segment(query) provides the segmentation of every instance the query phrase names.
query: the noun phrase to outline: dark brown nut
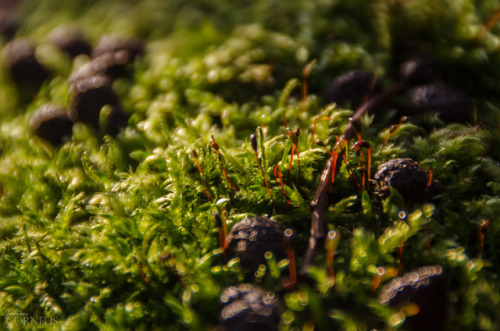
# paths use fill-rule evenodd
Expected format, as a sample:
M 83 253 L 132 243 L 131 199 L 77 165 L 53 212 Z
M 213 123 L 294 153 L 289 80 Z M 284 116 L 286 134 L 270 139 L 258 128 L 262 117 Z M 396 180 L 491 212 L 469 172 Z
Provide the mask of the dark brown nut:
M 223 325 L 227 331 L 251 331 L 255 330 L 266 331 L 274 331 L 278 330 L 281 306 L 279 301 L 273 292 L 266 291 L 255 285 L 251 284 L 241 284 L 238 286 L 231 286 L 223 290 L 220 299 L 224 306 L 220 314 Z
M 429 84 L 416 87 L 410 91 L 410 100 L 414 113 L 431 112 L 436 112 L 441 120 L 445 122 L 465 122 L 468 114 L 473 110 L 473 105 L 466 95 L 458 91 L 452 89 L 444 85 L 436 84 Z
M 105 75 L 115 79 L 124 76 L 127 72 L 127 65 L 133 62 L 137 56 L 144 55 L 144 43 L 139 39 L 130 37 L 130 38 L 114 35 L 107 35 L 102 38 L 94 49 L 92 61 L 84 65 L 71 75 L 70 82 L 72 82 L 86 76 L 93 75 Z
M 92 61 L 89 61 L 71 73 L 71 74 L 68 79 L 68 82 L 70 86 L 71 86 L 78 82 L 79 81 L 88 77 L 98 75 L 103 75 L 97 71 L 96 70 Z
M 145 47 L 143 41 L 137 38 L 131 37 L 126 37 L 115 35 L 105 35 L 99 42 L 96 46 L 93 53 L 93 57 L 96 58 L 109 53 L 119 53 L 120 60 L 117 62 L 123 62 L 126 58 L 126 63 L 130 63 L 134 61 L 137 56 L 144 55 L 145 51 Z
M 124 52 L 117 52 L 115 53 L 107 53 L 95 58 L 83 65 L 77 70 L 72 73 L 69 79 L 70 84 L 71 84 L 83 78 L 95 75 L 104 75 L 114 79 L 124 75 L 126 72 L 125 68 L 129 60 L 128 53 Z
M 143 55 L 145 51 L 144 43 L 140 39 L 132 37 L 126 37 L 115 35 L 107 35 L 103 36 L 96 46 L 93 53 L 93 58 L 109 52 L 127 51 L 130 55 L 132 61 L 136 56 Z
M 431 59 L 423 56 L 420 56 L 402 63 L 400 67 L 400 76 L 406 83 L 410 85 L 414 85 L 423 84 L 428 82 L 432 79 L 435 74 L 434 64 Z
M 380 165 L 374 177 L 374 182 L 375 186 L 374 191 L 375 195 L 380 199 L 386 198 L 390 193 L 390 187 L 392 187 L 400 193 L 407 202 L 417 203 L 426 201 L 429 197 L 429 189 L 428 184 L 429 178 L 427 172 L 415 161 L 409 158 L 402 158 L 398 159 L 392 159 Z
M 31 130 L 39 137 L 49 142 L 54 146 L 58 146 L 64 142 L 64 140 L 72 135 L 72 128 L 76 117 L 74 113 L 68 112 L 60 106 L 52 104 L 47 104 L 36 110 L 30 119 L 29 126 Z
M 48 43 L 53 44 L 61 50 L 66 53 L 73 58 L 82 54 L 91 55 L 91 46 L 89 42 L 85 37 L 81 31 L 75 28 L 67 26 L 61 26 L 51 31 L 51 32 L 47 38 Z
M 340 106 L 344 107 L 349 106 L 354 109 L 360 106 L 364 102 L 367 97 L 372 96 L 380 92 L 382 87 L 380 80 L 375 78 L 374 74 L 370 72 L 361 70 L 353 70 L 339 76 L 334 80 L 330 87 L 328 92 L 327 101 L 331 103 L 335 102 Z
M 69 84 L 73 84 L 83 79 L 87 78 L 91 76 L 107 76 L 110 78 L 114 78 L 106 74 L 108 68 L 112 63 L 107 55 L 96 59 L 93 59 L 80 67 L 75 71 L 71 74 L 68 80 Z
M 283 228 L 279 223 L 266 217 L 258 216 L 249 218 L 246 218 L 234 225 L 231 230 L 228 236 L 228 256 L 231 258 L 238 257 L 242 267 L 250 272 L 255 272 L 261 264 L 266 264 L 265 253 L 268 251 L 272 252 L 277 261 L 287 257 L 283 245 Z
M 132 62 L 132 58 L 130 53 L 121 49 L 120 51 L 110 53 L 106 53 L 94 58 L 92 62 L 96 71 L 109 76 L 115 79 L 122 76 L 126 75 L 126 65 Z
M 17 83 L 23 83 L 28 82 L 40 84 L 49 77 L 49 72 L 44 66 L 39 63 L 35 56 L 35 48 L 29 40 L 24 38 L 19 38 L 10 42 L 4 47 L 3 54 L 4 60 L 12 78 Z
M 394 279 L 388 284 L 383 287 L 379 296 L 379 302 L 385 305 L 388 304 L 394 306 L 399 309 L 412 304 L 418 305 L 418 309 L 415 315 L 406 317 L 405 326 L 411 331 L 421 330 L 438 331 L 445 330 L 447 318 L 447 305 L 446 286 L 447 282 L 442 267 L 437 265 L 419 268 Z
M 95 75 L 93 76 L 85 77 L 73 83 L 70 88 L 71 101 L 70 102 L 70 109 L 74 110 L 77 113 L 79 121 L 89 124 L 95 128 L 99 128 L 99 120 L 100 112 L 103 106 L 108 105 L 118 105 L 118 98 L 111 86 L 111 80 L 109 77 L 100 75 Z

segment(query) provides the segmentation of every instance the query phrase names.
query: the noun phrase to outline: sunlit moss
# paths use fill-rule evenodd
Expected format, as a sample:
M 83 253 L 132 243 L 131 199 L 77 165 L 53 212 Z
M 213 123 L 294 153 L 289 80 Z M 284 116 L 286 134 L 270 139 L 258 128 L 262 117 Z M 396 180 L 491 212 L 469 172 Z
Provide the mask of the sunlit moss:
M 449 329 L 499 329 L 498 234 L 500 180 L 497 91 L 500 69 L 497 23 L 484 31 L 484 24 L 496 7 L 493 1 L 337 1 L 330 0 L 245 3 L 225 1 L 89 1 L 25 1 L 21 9 L 22 25 L 19 33 L 41 43 L 53 27 L 72 21 L 83 28 L 94 44 L 106 32 L 140 36 L 147 42 L 147 55 L 130 66 L 131 76 L 112 83 L 129 118 L 127 127 L 114 137 L 104 135 L 103 130 L 75 123 L 72 138 L 56 149 L 30 132 L 27 123 L 36 109 L 49 102 L 68 107 L 68 74 L 89 60 L 84 56 L 72 61 L 45 44 L 38 52 L 41 61 L 54 70 L 53 77 L 34 92 L 13 84 L 4 68 L 0 72 L 0 325 L 15 328 L 6 318 L 8 312 L 57 319 L 54 326 L 69 330 L 110 329 L 212 329 L 219 323 L 220 293 L 225 286 L 251 281 L 276 293 L 283 303 L 282 329 L 377 329 L 405 327 L 405 313 L 376 301 L 379 288 L 399 271 L 433 263 L 442 265 L 448 277 Z M 307 274 L 293 290 L 282 286 L 292 264 L 287 258 L 277 262 L 270 253 L 254 275 L 246 275 L 238 259 L 227 260 L 213 214 L 223 215 L 228 228 L 246 216 L 268 214 L 297 233 L 292 249 L 300 269 L 310 234 L 311 206 L 323 169 L 355 110 L 326 104 L 325 95 L 334 76 L 352 69 L 373 70 L 387 87 L 399 79 L 396 65 L 419 52 L 427 53 L 440 63 L 440 79 L 471 94 L 475 109 L 467 123 L 446 125 L 435 116 L 416 117 L 398 128 L 386 142 L 397 112 L 405 106 L 403 96 L 361 119 L 361 135 L 372 146 L 372 175 L 380 164 L 394 157 L 413 157 L 445 187 L 427 204 L 409 205 L 395 189 L 382 201 L 356 183 L 363 175 L 362 157 L 350 148 L 332 186 L 324 218 L 326 230 L 336 229 L 340 238 L 332 263 L 335 279 L 330 273 L 326 252 L 321 248 Z M 300 174 L 297 154 L 290 165 L 292 144 L 283 117 L 291 131 L 299 128 Z M 250 134 L 257 135 L 257 154 L 270 187 L 271 200 L 250 142 Z M 317 124 L 315 139 L 321 139 L 330 151 L 312 141 L 313 118 L 321 114 L 330 118 Z M 304 68 L 315 58 L 317 62 L 307 77 L 308 95 L 304 95 Z M 212 136 L 219 146 L 218 151 L 209 144 Z M 224 171 L 236 189 L 231 188 Z

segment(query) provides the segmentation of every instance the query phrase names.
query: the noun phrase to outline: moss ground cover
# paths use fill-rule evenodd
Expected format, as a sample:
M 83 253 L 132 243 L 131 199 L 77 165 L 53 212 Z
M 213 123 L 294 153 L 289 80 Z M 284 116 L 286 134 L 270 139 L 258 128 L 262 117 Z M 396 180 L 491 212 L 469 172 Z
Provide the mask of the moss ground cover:
M 17 38 L 28 37 L 36 48 L 35 57 L 50 74 L 42 83 L 15 81 L 5 57 L 0 62 L 0 329 L 125 330 L 210 330 L 221 326 L 221 293 L 230 286 L 250 283 L 263 289 L 274 293 L 272 303 L 279 301 L 280 330 L 413 330 L 414 320 L 432 310 L 433 300 L 416 299 L 403 305 L 389 305 L 378 299 L 385 286 L 412 270 L 419 270 L 422 281 L 430 282 L 429 270 L 443 272 L 444 301 L 438 303 L 447 330 L 498 330 L 500 326 L 500 195 L 500 102 L 498 95 L 500 76 L 500 31 L 497 2 L 464 0 L 276 1 L 88 1 L 24 0 L 17 9 Z M 98 124 L 76 121 L 70 134 L 54 145 L 36 135 L 31 122 L 39 109 L 53 104 L 75 117 L 75 74 L 90 64 L 92 55 L 69 56 L 50 42 L 50 31 L 62 25 L 77 27 L 94 47 L 105 34 L 139 38 L 144 44 L 144 54 L 138 51 L 124 66 L 118 50 L 111 60 L 120 74 L 108 79 L 113 102 L 96 100 Z M 241 220 L 255 216 L 268 216 L 287 230 L 283 246 L 288 258 L 281 260 L 269 252 L 255 272 L 250 273 L 222 247 L 219 235 Z M 356 106 L 401 83 L 400 66 L 414 58 L 428 59 L 433 72 L 428 85 L 411 86 L 405 82 L 399 92 L 355 123 L 357 134 L 347 142 L 337 140 L 349 126 Z M 425 186 L 412 191 L 424 194 L 413 200 L 392 186 L 373 182 L 379 166 L 394 158 L 411 158 L 420 165 L 418 178 Z M 322 219 L 327 237 L 304 270 L 312 220 L 311 204 L 322 181 L 322 171 L 336 156 L 339 165 L 329 189 Z M 361 94 L 363 99 L 331 103 L 330 86 L 335 78 L 352 70 L 364 70 L 380 81 Z M 295 284 L 289 267 L 295 263 L 299 274 Z M 3 50 L 9 42 L 7 33 L 0 42 Z M 434 330 L 440 322 L 430 322 L 426 327 Z

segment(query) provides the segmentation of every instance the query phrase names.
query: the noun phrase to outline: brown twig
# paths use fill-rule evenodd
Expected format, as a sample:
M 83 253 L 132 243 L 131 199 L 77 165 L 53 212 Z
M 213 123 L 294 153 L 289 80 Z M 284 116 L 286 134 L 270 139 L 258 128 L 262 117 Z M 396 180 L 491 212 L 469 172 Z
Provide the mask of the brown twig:
M 335 163 L 330 157 L 323 171 L 315 196 L 311 204 L 312 213 L 311 228 L 309 244 L 303 264 L 300 273 L 301 276 L 305 276 L 309 267 L 312 263 L 318 249 L 323 247 L 325 238 L 325 234 L 323 218 L 324 218 L 325 206 L 329 189 L 332 181 L 331 179 L 334 172 L 338 175 L 345 151 L 344 147 L 340 152 L 340 154 Z M 348 141 L 353 137 L 356 131 L 355 126 L 360 120 L 363 115 L 378 107 L 393 96 L 405 90 L 410 85 L 404 80 L 394 84 L 379 94 L 369 99 L 358 108 L 344 132 L 338 141 Z
M 480 40 L 481 42 L 489 31 L 490 31 L 500 18 L 500 8 L 497 8 L 490 16 L 486 22 L 478 35 L 479 42 Z

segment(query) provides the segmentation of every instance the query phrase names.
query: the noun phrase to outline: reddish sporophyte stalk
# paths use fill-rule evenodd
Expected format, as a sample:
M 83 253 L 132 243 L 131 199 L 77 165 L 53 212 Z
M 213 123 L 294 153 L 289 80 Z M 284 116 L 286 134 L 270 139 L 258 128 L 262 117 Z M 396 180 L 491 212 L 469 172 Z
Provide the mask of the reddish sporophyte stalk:
M 336 150 L 332 151 L 325 145 L 323 141 L 319 140 L 316 140 L 316 144 L 324 148 L 330 154 L 331 158 L 331 160 L 328 160 L 335 164 L 337 161 L 338 154 L 337 154 Z M 335 167 L 333 170 L 331 180 L 333 185 L 335 178 Z
M 142 266 L 140 262 L 137 262 L 136 264 L 138 268 L 139 272 L 141 276 L 141 277 L 146 285 L 150 286 L 150 284 L 149 280 L 143 270 Z
M 484 249 L 484 245 L 485 233 L 486 229 L 489 225 L 490 224 L 490 220 L 489 219 L 485 219 L 480 222 L 478 230 L 478 235 L 480 250 L 480 257 L 482 254 Z
M 389 130 L 389 133 L 385 140 L 383 144 L 386 144 L 388 141 L 392 136 L 402 125 L 402 124 L 407 122 L 410 118 L 405 116 L 404 116 L 400 118 L 400 122 L 397 124 L 392 125 Z
M 283 182 L 283 178 L 282 173 L 279 168 L 279 165 L 275 165 L 273 168 L 275 179 L 280 185 L 281 186 L 283 195 L 286 199 L 287 204 L 290 204 L 290 201 L 285 191 Z
M 333 230 L 330 230 L 327 235 L 326 239 L 325 244 L 327 263 L 329 282 L 336 290 L 335 280 L 334 264 L 334 256 L 340 240 L 340 237 L 337 231 Z
M 432 168 L 430 168 L 428 174 L 428 181 L 427 186 L 429 190 L 431 185 L 432 185 L 433 177 L 433 172 Z
M 431 241 L 430 236 L 430 231 L 428 222 L 425 223 L 426 239 L 426 245 L 430 256 L 433 260 L 434 258 Z M 433 180 L 433 169 L 429 168 L 428 174 L 427 193 L 429 195 L 430 195 L 430 191 Z
M 479 42 L 480 41 L 482 41 L 486 35 L 495 25 L 500 18 L 500 8 L 496 8 L 493 12 L 488 18 L 483 27 L 478 35 Z
M 400 261 L 400 271 L 402 272 L 404 271 L 403 260 L 403 254 L 405 241 L 402 241 L 399 246 L 397 251 L 398 253 L 398 257 Z M 407 217 L 407 213 L 405 211 L 401 210 L 400 212 L 399 210 L 398 216 L 401 221 L 405 221 Z
M 203 172 L 201 167 L 200 164 L 197 152 L 193 149 L 192 151 L 192 155 L 193 155 L 196 161 L 197 166 L 201 177 L 202 183 L 204 187 L 205 193 L 210 202 L 211 201 L 212 201 L 211 197 L 209 193 L 203 177 Z
M 223 254 L 224 260 L 227 260 L 226 254 L 227 244 L 227 226 L 218 213 L 213 213 L 216 222 L 216 226 L 218 230 L 219 241 L 220 245 L 223 250 Z
M 404 245 L 404 241 L 403 240 L 398 248 L 398 257 L 400 261 L 400 271 L 402 272 L 404 271 L 403 258 Z
M 357 155 L 361 155 L 362 163 L 362 169 L 363 173 L 362 180 L 362 186 L 363 190 L 368 190 L 371 176 L 371 146 L 369 142 L 362 140 L 358 140 L 351 148 L 356 149 L 356 153 Z M 368 164 L 366 167 L 366 161 L 364 155 L 363 149 L 367 149 L 368 157 Z M 367 179 L 365 180 L 365 173 Z M 366 181 L 366 186 L 365 188 L 365 183 Z
M 348 157 L 348 153 L 344 153 L 341 151 L 345 150 L 346 146 L 347 146 L 348 142 L 347 140 L 340 140 L 338 136 L 336 136 L 337 142 L 334 153 L 335 153 L 334 159 L 334 162 L 337 162 L 337 157 L 338 155 L 342 155 L 343 160 L 345 164 L 350 179 L 353 185 L 359 189 L 361 189 L 361 185 L 360 185 L 356 175 L 353 171 L 352 173 L 347 158 Z M 335 170 L 332 174 L 332 183 L 334 182 L 335 172 Z
M 326 115 L 319 115 L 315 117 L 313 121 L 313 129 L 311 141 L 311 147 L 315 146 L 314 145 L 315 140 L 314 139 L 315 137 L 316 127 L 318 123 L 319 122 L 323 120 L 328 120 L 332 119 L 328 116 Z
M 258 156 L 257 139 L 255 134 L 251 134 L 250 139 L 252 148 L 254 151 L 255 156 L 262 176 L 265 182 L 266 187 L 273 205 L 274 209 L 276 209 L 275 203 L 272 194 L 271 190 L 270 190 L 268 182 L 260 160 Z
M 315 141 L 317 144 L 323 147 L 328 151 L 331 156 L 331 161 L 334 165 L 337 162 L 339 153 L 342 157 L 349 175 L 349 177 L 354 186 L 359 188 L 360 186 L 358 181 L 356 175 L 352 173 L 345 155 L 342 151 L 345 147 L 347 145 L 347 141 L 340 141 L 338 136 L 336 136 L 337 140 L 337 143 L 335 147 L 335 150 L 331 151 L 327 148 L 325 144 L 320 140 Z M 335 180 L 336 168 L 334 168 L 332 174 L 331 179 L 332 185 Z
M 286 117 L 286 111 L 284 114 L 284 124 L 286 131 L 286 135 L 291 139 L 292 143 L 291 156 L 289 166 L 288 181 L 290 182 L 291 175 L 291 171 L 294 154 L 295 153 L 296 153 L 298 160 L 298 181 L 299 187 L 301 184 L 301 177 L 300 158 L 300 154 L 298 146 L 298 138 L 300 134 L 300 128 L 298 128 L 294 131 L 290 130 L 287 124 Z
M 210 140 L 210 144 L 211 146 L 214 150 L 216 154 L 217 158 L 218 161 L 222 168 L 224 174 L 227 180 L 235 192 L 236 191 L 237 191 L 236 187 L 233 184 L 228 175 L 225 167 L 224 164 L 219 156 L 220 156 L 221 153 L 220 152 L 219 147 L 213 136 L 211 136 Z
M 283 238 L 285 249 L 289 263 L 289 277 L 284 283 L 285 288 L 292 288 L 296 285 L 297 281 L 297 274 L 296 267 L 295 254 L 293 246 L 293 240 L 295 235 L 293 229 L 287 228 L 284 232 Z

